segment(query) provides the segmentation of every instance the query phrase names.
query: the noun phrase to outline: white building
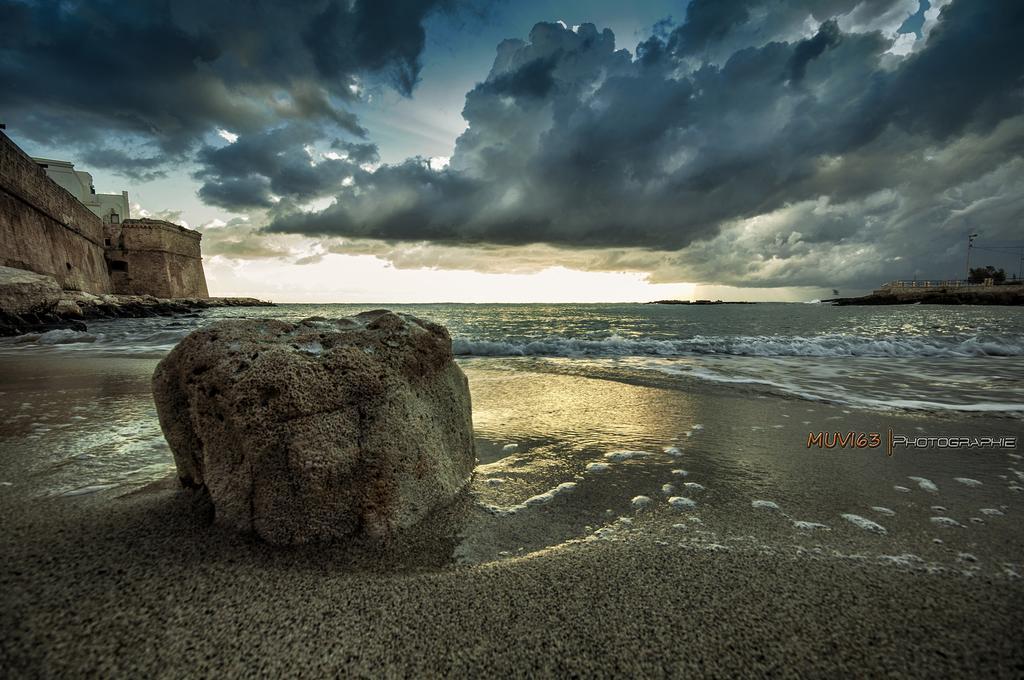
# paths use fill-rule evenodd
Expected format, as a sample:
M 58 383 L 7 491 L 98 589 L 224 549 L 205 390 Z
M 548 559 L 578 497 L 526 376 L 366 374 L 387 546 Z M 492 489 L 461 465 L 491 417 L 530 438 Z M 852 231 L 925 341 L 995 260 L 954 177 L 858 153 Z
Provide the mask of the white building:
M 126 190 L 118 194 L 96 194 L 91 173 L 74 170 L 74 166 L 72 162 L 40 158 L 33 158 L 45 171 L 49 178 L 73 195 L 107 224 L 117 224 L 130 217 L 128 194 Z

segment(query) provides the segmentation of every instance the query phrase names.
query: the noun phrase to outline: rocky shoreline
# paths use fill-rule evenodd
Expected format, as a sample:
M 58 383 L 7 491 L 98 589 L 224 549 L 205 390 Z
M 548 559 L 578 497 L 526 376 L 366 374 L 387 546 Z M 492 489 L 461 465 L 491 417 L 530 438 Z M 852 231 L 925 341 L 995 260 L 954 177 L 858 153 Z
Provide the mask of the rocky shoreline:
M 62 290 L 53 278 L 23 270 L 0 267 L 0 336 L 12 336 L 58 329 L 87 330 L 86 321 L 103 319 L 166 316 L 186 314 L 214 307 L 273 306 L 273 303 L 245 297 L 164 299 L 151 296 L 95 295 L 86 292 Z

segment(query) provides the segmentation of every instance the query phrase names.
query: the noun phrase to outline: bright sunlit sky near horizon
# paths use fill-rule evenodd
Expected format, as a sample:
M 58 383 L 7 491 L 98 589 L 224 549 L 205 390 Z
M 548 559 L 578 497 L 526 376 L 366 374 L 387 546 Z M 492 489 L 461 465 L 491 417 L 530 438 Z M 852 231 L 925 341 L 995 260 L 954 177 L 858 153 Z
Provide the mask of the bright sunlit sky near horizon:
M 258 0 L 244 13 L 225 0 L 152 2 L 0 0 L 5 25 L 0 30 L 0 115 L 10 137 L 32 155 L 66 159 L 92 173 L 99 193 L 129 192 L 135 216 L 156 216 L 202 231 L 206 273 L 212 295 L 250 295 L 285 302 L 607 302 L 663 299 L 804 300 L 862 293 L 889 279 L 961 277 L 967 232 L 990 244 L 1015 243 L 1024 222 L 1024 118 L 1022 100 L 1024 10 L 1021 3 L 954 0 L 740 0 L 489 2 L 485 0 L 315 1 L 290 5 Z M 1016 262 L 991 261 L 1015 274 Z

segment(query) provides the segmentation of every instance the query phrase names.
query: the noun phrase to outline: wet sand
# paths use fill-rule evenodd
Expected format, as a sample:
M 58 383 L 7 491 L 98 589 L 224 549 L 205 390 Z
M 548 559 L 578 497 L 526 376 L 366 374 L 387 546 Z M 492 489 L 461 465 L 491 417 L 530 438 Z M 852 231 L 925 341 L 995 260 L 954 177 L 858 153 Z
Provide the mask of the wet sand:
M 1019 677 L 1024 670 L 1024 650 L 1019 643 L 1024 593 L 1018 582 L 911 571 L 787 555 L 693 549 L 644 539 L 594 542 L 488 565 L 390 574 L 338 568 L 328 553 L 272 550 L 196 522 L 184 499 L 167 490 L 122 501 L 103 511 L 37 507 L 7 514 L 2 531 L 5 554 L 0 583 L 4 595 L 2 656 L 10 677 L 61 676 L 311 676 L 568 675 L 763 674 L 952 675 Z
M 58 492 L 111 475 L 100 463 L 83 464 L 75 456 L 138 456 L 143 467 L 166 455 L 149 432 L 146 381 L 152 363 L 96 359 L 82 362 L 22 361 L 4 375 L 4 407 L 32 412 L 32 418 L 5 422 L 0 436 L 0 510 L 4 559 L 0 567 L 0 660 L 10 676 L 237 676 L 642 675 L 953 675 L 1019 677 L 1024 671 L 1024 586 L 1021 573 L 1023 493 L 1016 491 L 1020 461 L 1003 452 L 896 454 L 806 450 L 807 428 L 876 429 L 942 432 L 1020 431 L 1019 420 L 878 414 L 725 390 L 684 391 L 658 381 L 625 383 L 553 372 L 511 375 L 498 363 L 468 362 L 481 462 L 471 493 L 389 548 L 364 545 L 275 549 L 210 524 L 209 507 L 168 479 L 145 486 L 121 472 L 118 486 L 69 496 Z M 79 449 L 103 413 L 118 439 L 136 437 L 120 449 L 109 438 Z M 572 491 L 503 516 L 485 508 L 509 508 L 568 482 Z M 697 503 L 686 511 L 669 505 L 663 484 Z M 852 513 L 885 527 L 884 535 L 857 526 L 842 516 Z M 69 413 L 87 413 L 69 427 L 41 430 L 40 422 L 67 421 Z M 646 455 L 617 461 L 604 455 L 619 450 L 644 450 Z M 651 505 L 636 510 L 631 500 L 643 493 Z M 797 522 L 814 522 L 828 528 L 800 529 Z M 957 527 L 931 521 L 948 515 Z

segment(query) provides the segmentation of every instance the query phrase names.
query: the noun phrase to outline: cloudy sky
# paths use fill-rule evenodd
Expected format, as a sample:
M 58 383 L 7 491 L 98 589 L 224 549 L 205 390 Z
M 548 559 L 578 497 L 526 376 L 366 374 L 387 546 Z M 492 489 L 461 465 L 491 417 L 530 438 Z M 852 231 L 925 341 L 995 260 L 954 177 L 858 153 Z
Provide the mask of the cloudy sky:
M 626 301 L 669 297 L 803 300 L 861 292 L 889 279 L 962 277 L 967 233 L 992 246 L 1024 239 L 1024 5 L 1017 0 L 667 0 L 638 1 L 324 0 L 284 3 L 273 0 L 0 0 L 0 116 L 10 136 L 31 154 L 69 159 L 95 175 L 98 192 L 129 191 L 135 215 L 162 217 L 201 230 L 211 293 L 256 295 L 282 301 Z M 1016 273 L 1016 257 L 994 255 L 986 260 Z

